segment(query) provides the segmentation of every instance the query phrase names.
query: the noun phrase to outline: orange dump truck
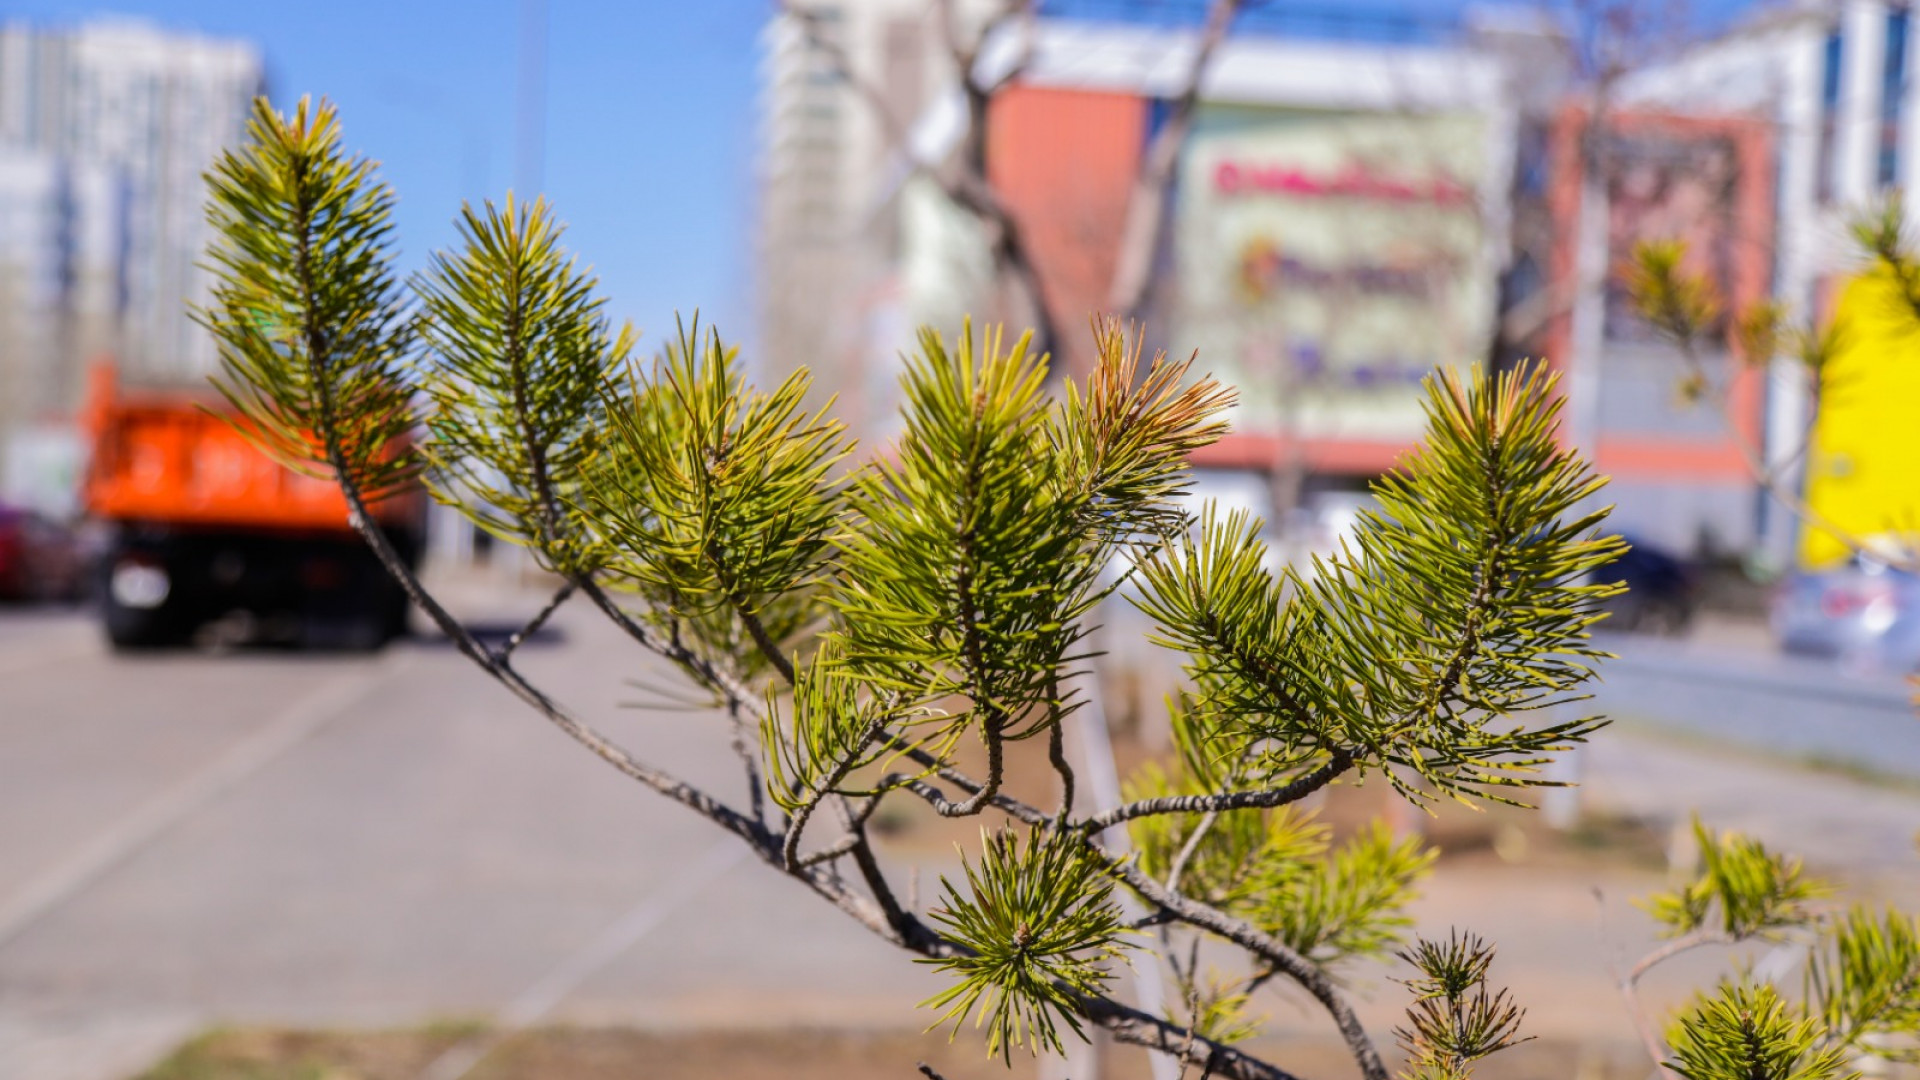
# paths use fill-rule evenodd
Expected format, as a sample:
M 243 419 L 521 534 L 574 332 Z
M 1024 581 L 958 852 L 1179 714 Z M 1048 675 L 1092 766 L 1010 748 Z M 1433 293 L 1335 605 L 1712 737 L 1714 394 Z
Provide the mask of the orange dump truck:
M 101 564 L 102 607 L 107 635 L 116 648 L 182 645 L 212 627 L 233 639 L 322 648 L 374 649 L 404 631 L 407 607 L 404 595 L 350 526 L 344 498 L 333 483 L 296 474 L 260 452 L 228 424 L 218 395 L 175 389 L 128 390 L 118 385 L 111 367 L 92 372 L 85 417 L 93 443 L 83 483 L 83 501 L 91 518 L 106 525 L 110 536 Z M 384 500 L 375 510 L 404 559 L 416 561 L 424 541 L 425 499 L 415 490 Z

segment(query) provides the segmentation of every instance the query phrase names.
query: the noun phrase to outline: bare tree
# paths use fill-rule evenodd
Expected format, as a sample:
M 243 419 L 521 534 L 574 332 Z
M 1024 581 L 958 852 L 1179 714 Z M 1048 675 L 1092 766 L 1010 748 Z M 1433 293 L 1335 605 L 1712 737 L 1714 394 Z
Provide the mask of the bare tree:
M 1143 153 L 1129 203 L 1108 300 L 1108 310 L 1131 322 L 1142 318 L 1152 287 L 1151 273 L 1161 257 L 1177 167 L 1189 137 L 1202 86 L 1216 52 L 1226 39 L 1241 5 L 1240 0 L 1213 0 L 1180 87 L 1170 101 L 1167 118 Z
M 937 24 L 964 101 L 966 119 L 958 150 L 942 161 L 922 161 L 914 154 L 910 131 L 911 117 L 900 117 L 884 92 L 861 72 L 841 43 L 822 31 L 818 12 L 792 0 L 782 0 L 781 12 L 798 26 L 809 45 L 823 57 L 872 112 L 891 151 L 905 158 L 914 173 L 932 179 L 950 202 L 968 212 L 982 227 L 997 279 L 1016 295 L 1015 320 L 1032 326 L 1041 349 L 1050 349 L 1056 339 L 1054 319 L 1047 306 L 1043 284 L 1018 222 L 990 182 L 987 153 L 987 118 L 995 94 L 1018 78 L 1024 66 L 1018 61 L 989 78 L 979 61 L 982 47 L 1004 28 L 1034 20 L 1032 0 L 1009 0 L 970 34 L 959 22 L 950 0 L 938 0 L 930 16 Z
M 1043 351 L 1057 342 L 1058 313 L 1049 310 L 1046 285 L 1017 217 L 991 183 L 988 143 L 990 116 L 996 96 L 1026 73 L 1037 18 L 1033 0 L 1009 0 L 969 32 L 952 0 L 934 0 L 928 16 L 937 28 L 956 77 L 965 117 L 956 150 L 939 162 L 914 159 L 908 118 L 900 117 L 879 87 L 863 76 L 842 45 L 822 30 L 817 13 L 795 0 L 782 0 L 781 10 L 869 108 L 892 151 L 905 157 L 915 173 L 933 179 L 947 199 L 980 223 L 997 278 L 1017 295 L 1019 320 L 1031 326 Z M 1178 165 L 1190 134 L 1204 79 L 1242 6 L 1242 0 L 1212 0 L 1183 77 L 1170 96 L 1167 118 L 1143 150 L 1127 208 L 1106 302 L 1107 311 L 1133 322 L 1142 318 L 1151 293 L 1153 272 L 1162 254 Z M 1024 36 L 1013 60 L 989 70 L 982 62 L 983 50 L 1006 32 Z

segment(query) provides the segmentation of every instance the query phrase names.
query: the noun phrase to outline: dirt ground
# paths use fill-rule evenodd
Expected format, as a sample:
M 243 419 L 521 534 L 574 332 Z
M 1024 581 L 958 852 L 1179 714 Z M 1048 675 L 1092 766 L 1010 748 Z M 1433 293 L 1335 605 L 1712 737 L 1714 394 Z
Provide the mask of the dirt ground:
M 950 1044 L 942 1033 L 825 1031 L 653 1033 L 624 1029 L 561 1029 L 525 1033 L 502 1045 L 469 1073 L 470 1080 L 801 1080 L 918 1080 L 917 1065 L 923 1061 L 948 1080 L 994 1080 L 1037 1076 L 1037 1062 L 1018 1052 L 1009 1066 L 982 1056 L 980 1043 L 964 1036 Z M 256 1031 L 215 1033 L 194 1041 L 138 1080 L 414 1080 L 437 1055 L 478 1029 L 443 1028 L 352 1034 Z M 1490 1058 L 1476 1074 L 1483 1080 L 1642 1080 L 1648 1070 L 1628 1046 L 1604 1052 L 1537 1040 Z M 1297 1043 L 1260 1047 L 1290 1070 L 1313 1077 L 1345 1077 L 1355 1072 L 1334 1044 Z M 1103 1080 L 1146 1080 L 1149 1074 L 1144 1052 L 1121 1047 L 1108 1052 Z

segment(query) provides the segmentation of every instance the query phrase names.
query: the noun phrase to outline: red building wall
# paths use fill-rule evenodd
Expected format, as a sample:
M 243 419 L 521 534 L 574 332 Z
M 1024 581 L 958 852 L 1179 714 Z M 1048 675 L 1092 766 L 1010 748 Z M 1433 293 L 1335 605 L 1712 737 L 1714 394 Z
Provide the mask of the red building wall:
M 1606 121 L 1614 135 L 1664 137 L 1679 141 L 1718 138 L 1733 144 L 1739 180 L 1730 213 L 1732 233 L 1723 239 L 1731 252 L 1722 299 L 1728 311 L 1740 312 L 1770 295 L 1774 222 L 1774 165 L 1772 133 L 1764 122 L 1748 118 L 1682 116 L 1650 111 L 1615 111 Z M 1633 434 L 1601 429 L 1592 452 L 1598 470 L 1619 478 L 1674 482 L 1751 483 L 1743 452 L 1724 434 L 1708 438 Z M 1552 186 L 1550 196 L 1555 235 L 1551 282 L 1557 297 L 1571 297 L 1583 283 L 1576 282 L 1582 196 L 1582 142 L 1588 138 L 1589 116 L 1585 107 L 1569 106 L 1558 116 L 1552 135 Z M 1743 364 L 1729 387 L 1728 408 L 1736 437 L 1755 450 L 1761 445 L 1763 399 L 1761 373 Z M 1572 346 L 1571 303 L 1562 303 L 1548 330 L 1544 351 L 1550 365 L 1565 368 Z M 1620 274 L 1631 251 L 1608 250 L 1608 274 Z M 1676 363 L 1675 383 L 1682 373 Z
M 1087 370 L 1091 349 L 1088 319 L 1105 309 L 1127 206 L 1146 136 L 1146 102 L 1130 94 L 1013 85 L 995 96 L 987 121 L 988 178 L 1013 215 L 1032 254 L 1059 339 L 1055 370 L 1075 374 Z

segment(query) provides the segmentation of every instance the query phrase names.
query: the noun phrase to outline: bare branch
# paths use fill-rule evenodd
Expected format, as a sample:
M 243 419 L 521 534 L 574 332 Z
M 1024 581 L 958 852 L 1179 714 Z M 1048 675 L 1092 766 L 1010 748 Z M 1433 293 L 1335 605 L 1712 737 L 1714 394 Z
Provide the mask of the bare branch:
M 1083 1001 L 1083 1014 L 1106 1029 L 1117 1041 L 1176 1056 L 1191 1042 L 1190 1053 L 1202 1054 L 1212 1075 L 1238 1080 L 1299 1080 L 1296 1076 L 1283 1069 L 1252 1057 L 1231 1046 L 1194 1034 L 1191 1030 L 1106 998 Z
M 847 813 L 847 824 L 849 835 L 854 841 L 851 851 L 856 865 L 875 900 L 881 907 L 889 922 L 906 938 L 911 938 L 925 928 L 901 907 L 878 862 L 865 829 L 867 820 L 880 803 L 881 796 L 875 796 L 858 813 Z
M 1130 321 L 1139 319 L 1148 298 L 1153 267 L 1158 260 L 1173 183 L 1174 174 L 1190 130 L 1202 82 L 1215 52 L 1225 39 L 1241 0 L 1213 0 L 1181 88 L 1171 101 L 1166 120 L 1143 155 L 1129 201 L 1108 300 L 1109 310 Z
M 613 622 L 640 646 L 678 665 L 699 683 L 720 696 L 723 701 L 737 702 L 746 713 L 757 718 L 762 714 L 758 698 L 737 676 L 720 668 L 676 640 L 663 640 L 625 611 L 592 577 L 583 575 L 575 579 L 581 591 Z
M 847 756 L 824 775 L 807 798 L 794 810 L 792 818 L 787 827 L 782 847 L 784 866 L 794 867 L 799 843 L 805 826 L 820 802 L 850 773 L 867 746 L 881 734 L 889 717 L 885 713 L 871 721 Z
M 850 854 L 862 839 L 850 834 L 843 836 L 831 844 L 798 859 L 793 865 L 797 870 L 833 861 Z
M 908 155 L 915 170 L 924 169 L 924 163 L 912 158 L 907 123 L 894 112 L 891 103 L 878 87 L 859 76 L 849 55 L 839 42 L 833 41 L 820 32 L 817 13 L 789 0 L 780 0 L 780 12 L 793 21 L 812 50 L 827 60 L 837 75 L 860 96 L 881 126 L 884 139 L 888 145 Z
M 1339 749 L 1319 768 L 1280 787 L 1228 793 L 1157 797 L 1120 806 L 1077 823 L 1075 827 L 1089 834 L 1101 832 L 1107 828 L 1136 818 L 1171 813 L 1213 813 L 1243 809 L 1277 807 L 1298 801 L 1323 787 L 1352 767 L 1355 761 L 1347 750 Z
M 1101 852 L 1111 872 L 1149 902 L 1163 908 L 1175 919 L 1218 935 L 1260 957 L 1308 991 L 1331 1014 L 1349 1050 L 1367 1080 L 1388 1080 L 1389 1074 L 1363 1025 L 1330 976 L 1319 966 L 1284 943 L 1248 923 L 1170 891 L 1140 871 L 1132 862 L 1112 859 Z
M 1634 965 L 1622 981 L 1626 986 L 1633 987 L 1654 967 L 1683 953 L 1702 946 L 1720 944 L 1731 944 L 1733 940 L 1720 932 L 1701 930 L 1671 940 L 1650 952 Z
M 766 629 L 764 623 L 744 602 L 734 597 L 734 607 L 737 615 L 762 655 L 789 686 L 795 684 L 795 673 L 791 657 L 785 655 Z
M 983 802 L 980 793 L 984 788 L 980 785 L 974 785 L 970 798 L 961 802 L 956 802 L 948 798 L 945 792 L 919 777 L 891 773 L 882 786 L 906 790 L 918 796 L 942 816 L 949 817 L 969 816 L 978 813 Z M 993 797 L 990 801 L 997 806 L 1004 796 Z M 1039 815 L 1042 820 L 1047 820 L 1044 815 Z
M 1680 1080 L 1665 1064 L 1668 1054 L 1666 1046 L 1654 1029 L 1639 998 L 1638 985 L 1642 977 L 1658 964 L 1698 947 L 1713 944 L 1727 944 L 1732 941 L 1723 934 L 1708 930 L 1699 930 L 1671 940 L 1646 955 L 1623 977 L 1616 975 L 1617 983 L 1629 1013 L 1645 1049 L 1660 1075 L 1669 1080 Z
M 978 793 L 984 786 L 922 748 L 896 736 L 888 735 L 888 746 L 918 764 L 932 770 L 936 775 L 970 793 Z M 1054 820 L 1035 807 L 1003 794 L 996 794 L 988 801 L 993 807 L 1028 825 L 1051 826 Z M 937 789 L 915 790 L 925 799 L 928 792 L 944 800 L 944 796 Z
M 566 581 L 557 591 L 545 606 L 519 630 L 510 637 L 495 652 L 496 658 L 503 664 L 507 663 L 515 650 L 543 627 L 551 617 L 577 590 L 577 585 L 572 581 Z
M 1060 778 L 1062 787 L 1060 807 L 1056 815 L 1056 822 L 1064 822 L 1069 819 L 1073 809 L 1076 781 L 1075 774 L 1066 756 L 1064 744 L 1064 725 L 1061 718 L 1056 716 L 1048 736 L 1049 761 Z
M 937 16 L 958 69 L 969 118 L 961 152 L 948 168 L 919 159 L 913 152 L 907 124 L 895 114 L 884 92 L 860 74 L 844 48 L 821 33 L 812 14 L 791 0 L 782 0 L 781 11 L 795 22 L 811 48 L 821 55 L 874 114 L 886 144 L 906 160 L 915 173 L 933 179 L 948 199 L 974 216 L 986 230 L 988 248 L 997 273 L 1011 279 L 1022 295 L 1038 352 L 1050 352 L 1056 339 L 1055 325 L 1023 234 L 1010 211 L 992 189 L 987 173 L 985 131 L 990 100 L 1020 69 L 1020 65 L 990 85 L 981 85 L 974 76 L 979 47 L 995 27 L 1015 16 L 1031 17 L 1031 5 L 1023 0 L 1009 5 L 989 21 L 983 34 L 970 45 L 960 43 L 949 5 L 941 4 Z
M 741 763 L 748 794 L 750 812 L 755 821 L 764 823 L 766 819 L 765 807 L 766 788 L 760 772 L 759 762 L 750 727 L 745 718 L 742 704 L 738 699 L 728 698 L 726 705 L 730 728 L 730 746 Z
M 864 801 L 858 810 L 851 810 L 845 797 L 840 798 L 843 822 L 848 831 L 831 844 L 799 859 L 797 865 L 804 867 L 831 861 L 851 853 L 858 846 L 866 841 L 864 826 L 878 807 L 880 799 L 877 795 Z

